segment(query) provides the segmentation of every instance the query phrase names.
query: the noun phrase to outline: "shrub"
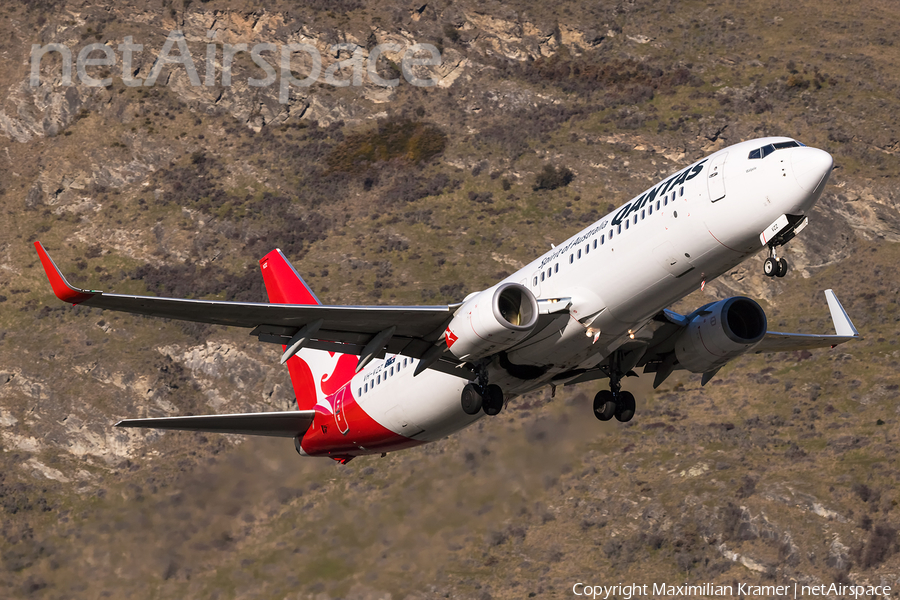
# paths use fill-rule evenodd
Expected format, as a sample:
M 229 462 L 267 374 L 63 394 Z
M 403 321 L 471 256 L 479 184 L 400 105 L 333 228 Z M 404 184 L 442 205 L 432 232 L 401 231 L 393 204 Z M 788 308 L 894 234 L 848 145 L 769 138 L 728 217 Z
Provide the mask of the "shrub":
M 860 567 L 867 569 L 874 567 L 882 563 L 898 550 L 897 530 L 886 524 L 879 524 L 871 530 L 865 542 L 854 549 L 853 554 Z
M 493 196 L 492 192 L 480 192 L 470 191 L 468 194 L 468 198 L 470 202 L 477 203 L 482 203 L 489 204 L 493 203 Z
M 376 132 L 369 131 L 351 134 L 331 151 L 326 159 L 330 172 L 353 172 L 368 167 L 377 162 L 395 161 L 411 165 L 423 163 L 440 154 L 446 147 L 447 137 L 437 126 L 404 119 L 391 119 L 379 122 Z
M 687 85 L 697 85 L 700 81 L 687 67 L 668 65 L 660 66 L 632 59 L 612 59 L 594 54 L 574 57 L 564 50 L 549 57 L 542 57 L 526 63 L 501 65 L 513 76 L 518 76 L 534 84 L 549 84 L 568 92 L 591 96 L 596 94 L 602 97 L 601 105 L 614 106 L 625 104 L 638 104 L 653 98 L 656 93 L 671 93 L 677 88 Z
M 460 40 L 460 35 L 458 29 L 453 25 L 448 23 L 444 25 L 443 32 L 444 36 L 450 41 L 455 43 Z
M 535 191 L 546 189 L 551 190 L 567 186 L 574 179 L 574 175 L 568 168 L 564 167 L 556 168 L 549 164 L 545 164 L 542 170 L 536 177 L 534 185 L 532 186 Z

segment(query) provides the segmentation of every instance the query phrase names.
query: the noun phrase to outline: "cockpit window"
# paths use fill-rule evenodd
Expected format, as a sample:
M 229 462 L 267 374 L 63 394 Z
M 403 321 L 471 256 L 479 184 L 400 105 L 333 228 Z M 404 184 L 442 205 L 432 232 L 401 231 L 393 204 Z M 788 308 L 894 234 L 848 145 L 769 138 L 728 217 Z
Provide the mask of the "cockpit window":
M 754 150 L 750 152 L 748 158 L 751 159 L 759 159 L 764 158 L 777 150 L 803 146 L 803 145 L 796 141 L 791 140 L 791 141 L 770 144 Z

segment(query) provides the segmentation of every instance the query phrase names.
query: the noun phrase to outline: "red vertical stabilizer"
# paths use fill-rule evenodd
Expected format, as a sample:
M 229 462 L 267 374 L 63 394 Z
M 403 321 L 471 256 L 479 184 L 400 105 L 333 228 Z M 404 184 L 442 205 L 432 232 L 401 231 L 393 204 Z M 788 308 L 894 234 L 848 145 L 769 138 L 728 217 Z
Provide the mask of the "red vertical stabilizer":
M 279 249 L 274 249 L 259 261 L 270 304 L 292 304 L 315 305 L 322 304 Z M 295 354 L 286 362 L 297 400 L 299 410 L 313 409 L 317 402 L 317 392 L 315 380 L 308 364 Z

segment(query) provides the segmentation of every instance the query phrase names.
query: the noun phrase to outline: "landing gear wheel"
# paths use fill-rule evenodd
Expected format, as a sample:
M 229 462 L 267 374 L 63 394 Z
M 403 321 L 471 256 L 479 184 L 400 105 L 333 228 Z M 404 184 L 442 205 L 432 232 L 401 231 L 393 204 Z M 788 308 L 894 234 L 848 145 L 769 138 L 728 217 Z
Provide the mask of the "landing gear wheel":
M 783 258 L 777 261 L 777 267 L 775 273 L 776 276 L 780 278 L 784 277 L 787 273 L 789 268 L 787 261 Z
M 772 257 L 767 257 L 764 263 L 764 274 L 769 277 L 775 276 L 778 271 L 778 267 L 779 263 L 776 259 Z
M 594 413 L 597 419 L 601 421 L 608 421 L 616 414 L 616 403 L 615 398 L 612 392 L 608 390 L 601 390 L 596 395 L 594 399 L 593 406 Z
M 486 415 L 493 416 L 499 414 L 503 407 L 503 393 L 501 388 L 497 385 L 487 385 L 483 399 L 483 409 Z
M 464 388 L 461 395 L 461 405 L 464 412 L 469 415 L 474 415 L 481 411 L 483 403 L 482 395 L 476 385 L 472 384 L 467 384 Z
M 625 391 L 618 393 L 615 415 L 616 419 L 621 422 L 627 422 L 631 420 L 635 413 L 636 404 L 634 396 L 630 392 Z

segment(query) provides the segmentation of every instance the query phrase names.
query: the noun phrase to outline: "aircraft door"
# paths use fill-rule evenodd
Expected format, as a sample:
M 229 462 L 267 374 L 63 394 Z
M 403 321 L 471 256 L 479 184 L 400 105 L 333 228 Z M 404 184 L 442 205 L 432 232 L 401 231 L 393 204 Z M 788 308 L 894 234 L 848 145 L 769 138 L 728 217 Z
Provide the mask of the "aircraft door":
M 724 178 L 724 164 L 727 158 L 728 153 L 724 152 L 715 156 L 710 166 L 708 177 L 708 187 L 711 201 L 715 202 L 725 197 L 726 193 Z
M 346 385 L 334 395 L 334 418 L 339 431 L 345 436 L 350 428 L 346 418 L 345 409 L 345 400 L 348 400 L 350 385 Z

